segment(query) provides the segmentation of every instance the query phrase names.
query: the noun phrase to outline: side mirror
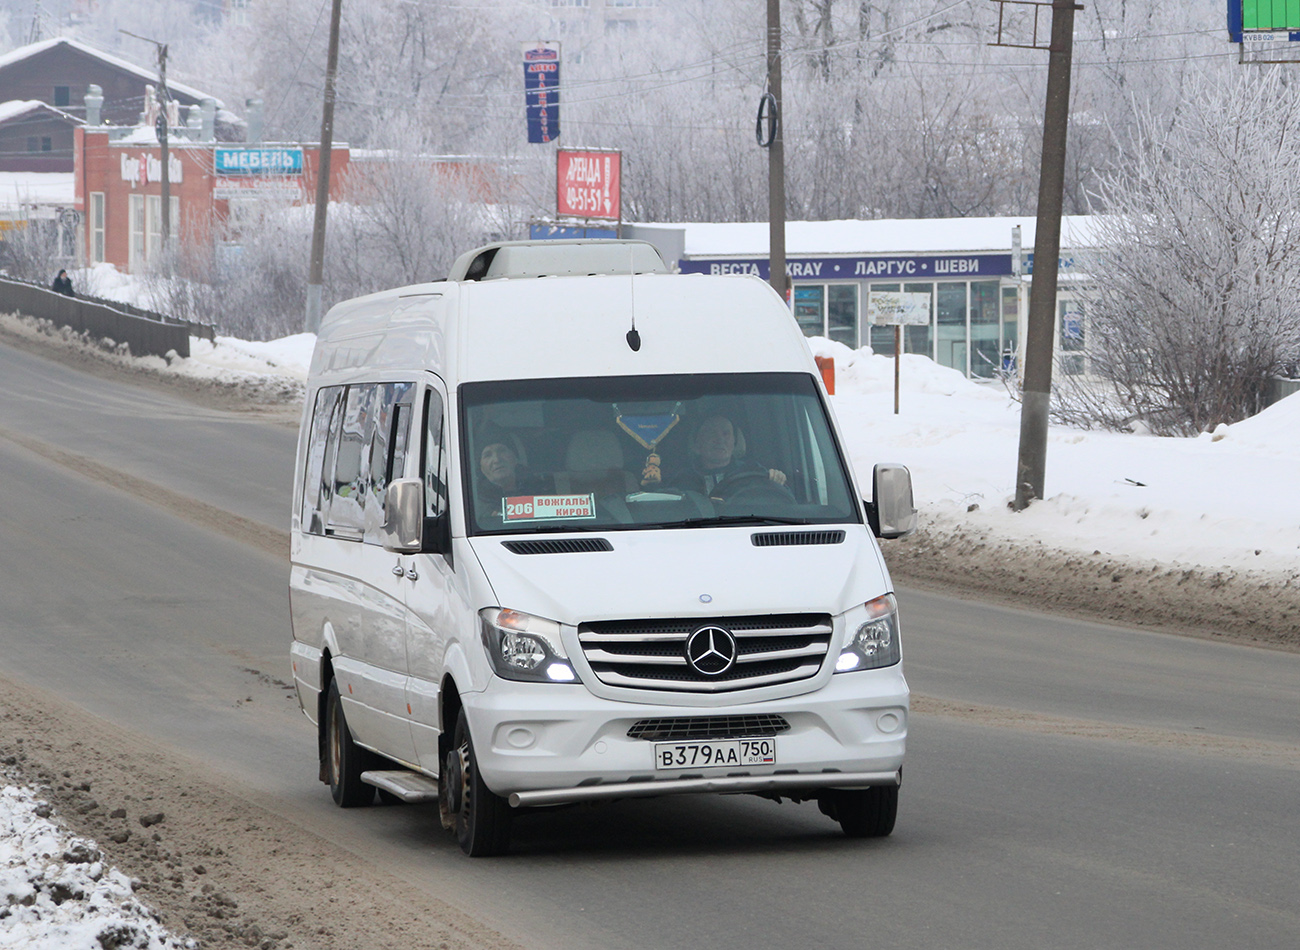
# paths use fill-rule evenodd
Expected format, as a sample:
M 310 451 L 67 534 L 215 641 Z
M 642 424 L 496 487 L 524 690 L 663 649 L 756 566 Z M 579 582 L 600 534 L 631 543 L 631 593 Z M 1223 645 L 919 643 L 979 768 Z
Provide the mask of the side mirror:
M 904 537 L 914 532 L 917 526 L 917 511 L 914 505 L 910 472 L 904 465 L 893 463 L 882 463 L 875 466 L 873 472 L 873 500 L 866 506 L 869 523 L 876 536 L 882 539 L 894 539 Z
M 392 480 L 387 488 L 384 507 L 383 546 L 386 550 L 399 553 L 418 553 L 422 548 L 424 501 L 423 482 L 418 478 Z

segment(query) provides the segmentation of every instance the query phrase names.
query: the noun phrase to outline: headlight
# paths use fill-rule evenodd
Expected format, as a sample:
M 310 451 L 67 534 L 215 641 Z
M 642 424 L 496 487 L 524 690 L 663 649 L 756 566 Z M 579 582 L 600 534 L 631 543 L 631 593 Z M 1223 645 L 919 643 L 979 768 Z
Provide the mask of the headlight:
M 899 635 L 896 600 L 892 594 L 886 594 L 864 604 L 865 618 L 856 609 L 845 616 L 852 623 L 856 625 L 836 662 L 836 672 L 883 668 L 900 662 Z
M 568 661 L 561 641 L 559 623 L 514 610 L 494 607 L 480 610 L 482 640 L 493 669 L 501 677 L 513 680 L 541 682 L 577 682 L 577 677 Z

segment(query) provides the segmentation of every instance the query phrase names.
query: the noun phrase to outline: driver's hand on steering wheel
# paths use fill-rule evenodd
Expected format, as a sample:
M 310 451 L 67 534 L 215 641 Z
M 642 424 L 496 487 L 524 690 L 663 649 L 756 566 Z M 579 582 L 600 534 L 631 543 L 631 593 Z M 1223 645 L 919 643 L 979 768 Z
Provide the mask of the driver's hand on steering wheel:
M 768 469 L 768 478 L 775 484 L 783 486 L 786 484 L 787 478 L 784 472 L 776 469 Z

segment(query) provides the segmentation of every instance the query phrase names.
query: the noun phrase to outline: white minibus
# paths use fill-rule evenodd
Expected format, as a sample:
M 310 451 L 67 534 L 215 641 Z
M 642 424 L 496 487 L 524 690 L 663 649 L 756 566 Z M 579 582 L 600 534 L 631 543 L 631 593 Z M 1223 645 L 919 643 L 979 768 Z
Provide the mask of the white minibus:
M 851 837 L 887 836 L 894 826 L 910 708 L 893 587 L 876 539 L 904 536 L 915 524 L 910 475 L 902 465 L 876 465 L 864 501 L 814 361 L 786 303 L 758 277 L 673 274 L 649 243 L 577 241 L 497 244 L 463 254 L 448 278 L 339 303 L 324 316 L 313 356 L 297 454 L 291 529 L 292 665 L 298 700 L 318 729 L 321 776 L 343 808 L 383 801 L 438 802 L 442 821 L 470 856 L 502 853 L 519 814 L 571 803 L 688 793 L 748 793 L 817 805 Z

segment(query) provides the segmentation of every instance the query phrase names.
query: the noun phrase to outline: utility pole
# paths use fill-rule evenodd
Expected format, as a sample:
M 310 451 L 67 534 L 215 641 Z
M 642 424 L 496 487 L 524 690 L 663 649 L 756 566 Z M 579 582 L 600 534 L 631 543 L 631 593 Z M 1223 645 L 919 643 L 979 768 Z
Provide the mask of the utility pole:
M 327 60 L 323 110 L 317 167 L 316 198 L 310 267 L 307 289 L 305 328 L 307 332 L 318 332 L 321 322 L 323 274 L 327 213 L 331 167 L 336 80 L 342 0 L 333 0 Z
M 124 30 L 118 30 L 125 34 L 152 44 L 156 47 L 159 71 L 158 103 L 159 113 L 154 127 L 160 146 L 161 167 L 160 172 L 161 198 L 160 216 L 161 234 L 161 257 L 166 260 L 169 249 L 171 228 L 170 209 L 169 136 L 169 120 L 168 115 L 170 100 L 166 76 L 168 52 L 168 45 Z
M 34 43 L 43 40 L 43 29 L 44 11 L 41 1 L 37 0 L 34 6 L 32 22 L 29 30 L 28 43 Z
M 768 85 L 767 96 L 771 111 L 771 139 L 769 147 L 769 282 L 783 300 L 787 299 L 789 283 L 786 273 L 785 212 L 785 192 L 782 96 L 780 0 L 767 0 L 767 53 Z
M 165 260 L 169 251 L 171 230 L 170 209 L 169 130 L 169 115 L 170 97 L 167 85 L 166 72 L 168 49 L 166 43 L 158 46 L 158 57 L 160 77 L 159 96 L 159 114 L 156 127 L 160 148 L 161 168 L 160 172 L 161 194 L 161 206 L 160 210 L 162 255 Z
M 1060 238 L 1069 111 L 1074 12 L 1081 8 L 1072 0 L 1051 0 L 1052 17 L 1047 86 L 1034 255 L 1034 268 L 1026 337 L 1022 409 L 1014 510 L 1024 510 L 1033 499 L 1044 497 L 1044 490 L 1060 246 Z M 1037 44 L 1037 15 L 1033 48 L 1042 49 Z M 999 24 L 999 45 L 1022 45 L 1002 42 Z

